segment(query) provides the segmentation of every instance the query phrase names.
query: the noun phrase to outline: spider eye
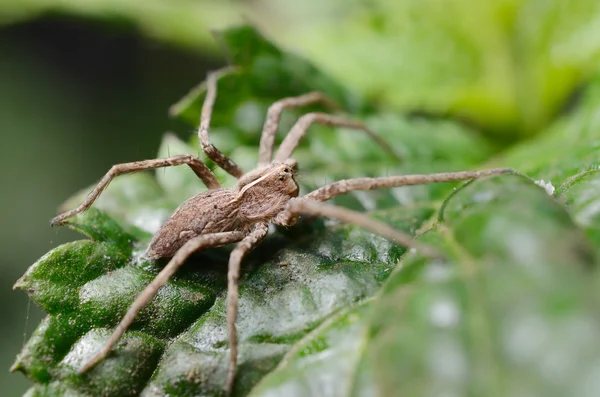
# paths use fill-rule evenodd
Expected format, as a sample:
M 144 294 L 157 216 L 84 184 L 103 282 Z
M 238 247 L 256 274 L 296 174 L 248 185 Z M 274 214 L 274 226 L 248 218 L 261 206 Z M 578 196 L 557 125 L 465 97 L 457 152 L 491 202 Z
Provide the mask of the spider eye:
M 285 173 L 290 173 L 291 172 L 289 168 L 286 167 L 284 170 Z
M 280 181 L 282 181 L 286 179 L 286 175 L 281 175 L 279 178 Z

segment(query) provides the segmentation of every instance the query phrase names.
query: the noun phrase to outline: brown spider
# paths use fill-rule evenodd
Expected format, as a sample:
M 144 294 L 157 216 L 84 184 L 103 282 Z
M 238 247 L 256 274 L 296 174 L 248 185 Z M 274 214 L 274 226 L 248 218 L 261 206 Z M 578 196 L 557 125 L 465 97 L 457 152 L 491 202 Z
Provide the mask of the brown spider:
M 273 161 L 272 152 L 282 110 L 317 103 L 330 103 L 325 96 L 317 92 L 283 99 L 270 106 L 260 140 L 259 163 L 256 169 L 246 172 L 210 143 L 208 130 L 217 88 L 216 74 L 212 73 L 207 76 L 207 90 L 202 109 L 198 133 L 202 149 L 213 162 L 238 179 L 236 186 L 230 189 L 222 188 L 214 175 L 206 165 L 193 155 L 183 155 L 114 165 L 101 180 L 81 205 L 54 218 L 51 225 L 61 224 L 68 218 L 89 208 L 114 177 L 123 174 L 168 166 L 188 165 L 206 185 L 208 190 L 188 199 L 173 212 L 153 238 L 146 252 L 147 258 L 154 259 L 169 257 L 173 258 L 136 299 L 101 350 L 84 365 L 80 373 L 86 372 L 104 358 L 131 324 L 136 316 L 191 254 L 201 249 L 238 243 L 230 254 L 228 268 L 227 316 L 230 351 L 230 361 L 225 389 L 229 395 L 232 390 L 237 358 L 236 322 L 238 310 L 238 281 L 242 258 L 266 237 L 269 223 L 285 226 L 293 226 L 301 213 L 328 217 L 359 226 L 404 246 L 417 248 L 426 255 L 438 255 L 432 248 L 414 241 L 412 237 L 358 212 L 322 203 L 338 195 L 357 190 L 367 190 L 429 183 L 465 180 L 510 172 L 510 169 L 500 169 L 372 178 L 360 178 L 337 181 L 298 198 L 299 188 L 295 180 L 296 163 L 290 157 L 312 123 L 346 127 L 362 130 L 386 150 L 391 151 L 386 142 L 360 122 L 323 113 L 309 113 L 299 118 L 281 144 Z

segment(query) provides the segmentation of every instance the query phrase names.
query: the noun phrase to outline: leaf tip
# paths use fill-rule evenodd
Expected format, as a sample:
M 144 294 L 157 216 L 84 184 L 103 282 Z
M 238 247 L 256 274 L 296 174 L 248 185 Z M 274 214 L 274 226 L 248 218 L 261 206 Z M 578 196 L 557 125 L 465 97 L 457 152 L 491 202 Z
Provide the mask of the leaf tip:
M 20 357 L 17 357 L 16 361 L 13 363 L 9 370 L 12 373 L 24 370 L 24 368 L 21 360 Z
M 27 286 L 28 285 L 27 274 L 25 274 L 19 278 L 15 283 L 12 288 L 14 290 L 21 289 L 25 289 Z

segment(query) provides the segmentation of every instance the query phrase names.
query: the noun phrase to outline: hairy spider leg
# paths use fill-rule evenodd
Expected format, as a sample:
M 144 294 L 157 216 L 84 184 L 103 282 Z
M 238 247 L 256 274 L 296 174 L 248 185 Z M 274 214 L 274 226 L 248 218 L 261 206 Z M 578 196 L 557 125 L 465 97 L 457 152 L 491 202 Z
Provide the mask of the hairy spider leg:
M 293 97 L 284 98 L 275 102 L 269 107 L 261 135 L 259 150 L 259 167 L 268 165 L 272 159 L 274 145 L 278 127 L 283 110 L 293 108 L 305 106 L 312 104 L 320 103 L 335 110 L 339 107 L 321 92 L 310 92 L 310 93 Z
M 314 123 L 330 126 L 345 127 L 362 131 L 365 133 L 388 153 L 396 159 L 401 159 L 401 156 L 397 154 L 383 138 L 371 130 L 363 123 L 359 121 L 344 117 L 336 116 L 324 113 L 314 112 L 301 116 L 291 129 L 282 142 L 275 157 L 275 162 L 282 162 L 290 158 L 293 152 L 297 147 L 311 125 Z
M 190 167 L 209 189 L 215 189 L 220 187 L 220 184 L 210 169 L 199 159 L 192 155 L 179 155 L 161 159 L 156 159 L 139 161 L 114 165 L 104 176 L 83 202 L 76 208 L 61 214 L 51 220 L 51 225 L 57 225 L 62 223 L 68 218 L 84 211 L 88 209 L 115 177 L 121 175 L 146 170 L 172 166 L 187 165 Z
M 426 184 L 440 182 L 448 182 L 468 180 L 515 172 L 509 168 L 495 168 L 491 169 L 478 171 L 466 171 L 428 174 L 420 174 L 397 176 L 392 176 L 369 178 L 356 178 L 337 181 L 323 187 L 317 189 L 303 196 L 301 200 L 312 200 L 321 202 L 330 200 L 334 197 L 351 191 L 364 190 L 368 190 Z
M 299 215 L 304 214 L 321 216 L 333 218 L 345 223 L 355 225 L 392 240 L 401 245 L 408 247 L 420 248 L 423 253 L 429 256 L 437 256 L 436 251 L 432 248 L 414 241 L 412 236 L 396 230 L 381 222 L 371 218 L 359 212 L 353 211 L 337 206 L 323 204 L 323 202 L 331 199 L 336 196 L 358 190 L 369 190 L 431 183 L 436 182 L 447 182 L 467 180 L 515 172 L 507 168 L 497 168 L 480 171 L 469 171 L 429 174 L 381 177 L 377 178 L 360 178 L 337 181 L 315 190 L 301 198 L 291 200 L 284 212 L 278 215 L 275 223 L 287 226 L 295 224 Z
M 163 269 L 154 279 L 137 297 L 100 351 L 95 355 L 80 369 L 79 373 L 85 373 L 106 357 L 112 348 L 133 322 L 138 313 L 146 306 L 159 290 L 186 260 L 193 253 L 201 249 L 211 247 L 216 247 L 240 241 L 245 237 L 245 233 L 238 231 L 225 232 L 201 235 L 190 240 L 178 250 L 175 255 Z
M 244 171 L 232 160 L 215 147 L 210 141 L 209 136 L 209 127 L 212 113 L 216 97 L 217 89 L 217 72 L 212 72 L 207 75 L 206 86 L 206 95 L 202 106 L 200 122 L 198 133 L 201 147 L 205 154 L 216 164 L 234 177 L 239 178 L 244 174 Z
M 229 396 L 233 389 L 238 353 L 238 345 L 236 324 L 238 312 L 238 285 L 241 263 L 245 255 L 257 246 L 266 236 L 268 232 L 268 223 L 258 223 L 253 229 L 243 240 L 239 242 L 231 253 L 229 258 L 228 271 L 227 310 L 227 317 L 228 333 L 230 348 L 230 358 L 225 389 Z

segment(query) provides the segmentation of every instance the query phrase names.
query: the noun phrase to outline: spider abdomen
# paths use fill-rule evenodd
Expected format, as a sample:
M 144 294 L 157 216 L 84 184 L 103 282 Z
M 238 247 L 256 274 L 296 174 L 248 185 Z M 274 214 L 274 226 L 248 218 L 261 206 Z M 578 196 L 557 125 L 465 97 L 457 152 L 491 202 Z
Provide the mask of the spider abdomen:
M 212 189 L 194 196 L 182 203 L 168 218 L 153 237 L 146 252 L 147 258 L 154 259 L 171 257 L 189 240 L 199 235 L 237 230 L 239 225 L 238 218 L 239 207 L 236 200 L 236 193 L 229 189 Z

